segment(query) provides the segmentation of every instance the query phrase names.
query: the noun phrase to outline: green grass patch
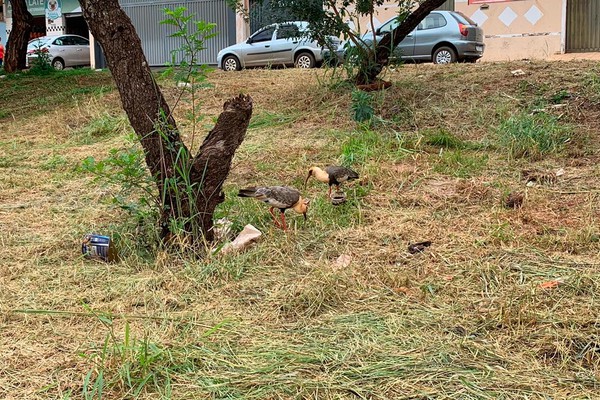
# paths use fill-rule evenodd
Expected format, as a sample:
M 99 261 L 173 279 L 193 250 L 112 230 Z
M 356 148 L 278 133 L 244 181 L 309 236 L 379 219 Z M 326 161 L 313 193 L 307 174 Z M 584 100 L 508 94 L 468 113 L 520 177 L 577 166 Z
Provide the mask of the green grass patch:
M 54 154 L 51 156 L 41 164 L 41 168 L 44 170 L 57 170 L 62 169 L 67 165 L 67 161 L 65 157 L 59 154 Z
M 584 74 L 583 83 L 583 88 L 585 92 L 592 100 L 596 101 L 600 101 L 600 68 L 594 67 L 589 70 Z
M 292 123 L 298 118 L 297 114 L 292 112 L 284 114 L 276 113 L 274 112 L 264 111 L 253 116 L 251 120 L 249 125 L 249 129 L 263 129 L 285 125 Z
M 72 136 L 77 139 L 80 143 L 87 144 L 92 144 L 104 139 L 126 134 L 131 129 L 126 117 L 123 115 L 113 115 L 106 113 L 94 119 L 84 126 L 75 131 Z
M 473 149 L 481 147 L 473 143 L 463 140 L 451 133 L 444 129 L 440 129 L 436 130 L 432 130 L 423 132 L 424 138 L 424 143 L 431 146 L 439 147 L 447 149 Z
M 472 153 L 460 150 L 453 150 L 451 151 L 446 151 L 442 153 L 438 162 L 434 167 L 434 171 L 441 174 L 462 178 L 467 178 L 481 174 L 488 163 L 488 156 L 485 154 Z
M 557 153 L 562 150 L 570 137 L 571 128 L 559 121 L 557 117 L 543 112 L 533 114 L 523 113 L 514 115 L 503 121 L 497 129 L 498 144 L 503 148 L 507 149 L 510 157 L 517 158 L 526 158 L 538 159 L 545 155 L 550 154 Z
M 54 71 L 46 74 L 38 75 L 25 71 L 21 73 L 7 75 L 0 83 L 0 99 L 6 99 L 11 98 L 10 102 L 2 102 L 2 111 L 0 119 L 6 118 L 12 115 L 16 118 L 26 115 L 30 118 L 34 116 L 74 104 L 82 97 L 92 95 L 101 95 L 115 88 L 110 72 L 96 72 L 86 68 L 79 68 L 70 70 Z
M 387 133 L 364 128 L 363 130 L 352 132 L 342 145 L 342 161 L 344 165 L 363 164 L 370 160 L 397 160 L 405 157 L 412 152 L 404 146 L 406 142 L 404 136 L 396 132 Z

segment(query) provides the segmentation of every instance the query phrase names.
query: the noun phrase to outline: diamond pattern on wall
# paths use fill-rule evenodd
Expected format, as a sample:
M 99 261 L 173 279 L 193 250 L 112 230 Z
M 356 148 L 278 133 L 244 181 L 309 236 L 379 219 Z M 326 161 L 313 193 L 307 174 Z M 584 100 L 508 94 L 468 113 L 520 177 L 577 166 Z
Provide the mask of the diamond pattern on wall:
M 534 5 L 527 11 L 524 16 L 532 25 L 534 25 L 542 18 L 543 14 L 539 8 Z
M 483 25 L 488 18 L 488 17 L 484 12 L 479 9 L 469 17 L 480 26 L 484 26 Z
M 506 25 L 508 27 L 512 24 L 517 17 L 517 15 L 510 7 L 506 7 L 502 13 L 499 16 L 500 21 Z

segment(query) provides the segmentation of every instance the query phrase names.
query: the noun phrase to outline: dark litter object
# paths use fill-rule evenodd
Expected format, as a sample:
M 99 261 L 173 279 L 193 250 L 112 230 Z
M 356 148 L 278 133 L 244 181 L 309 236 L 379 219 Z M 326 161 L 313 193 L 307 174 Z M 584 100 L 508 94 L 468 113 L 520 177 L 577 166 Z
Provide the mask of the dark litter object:
M 524 197 L 523 194 L 514 192 L 510 193 L 506 200 L 505 205 L 506 208 L 510 208 L 514 209 L 521 208 L 523 204 Z
M 110 237 L 96 234 L 88 234 L 84 236 L 82 244 L 82 254 L 89 259 L 98 259 L 107 262 L 116 262 L 118 257 L 116 249 Z
M 408 245 L 408 249 L 409 253 L 414 254 L 424 252 L 425 248 L 431 246 L 432 242 L 430 241 L 425 241 L 423 242 L 416 243 Z
M 334 193 L 333 192 L 330 198 L 332 205 L 338 205 L 342 204 L 346 202 L 346 197 L 345 193 L 341 191 L 338 191 Z

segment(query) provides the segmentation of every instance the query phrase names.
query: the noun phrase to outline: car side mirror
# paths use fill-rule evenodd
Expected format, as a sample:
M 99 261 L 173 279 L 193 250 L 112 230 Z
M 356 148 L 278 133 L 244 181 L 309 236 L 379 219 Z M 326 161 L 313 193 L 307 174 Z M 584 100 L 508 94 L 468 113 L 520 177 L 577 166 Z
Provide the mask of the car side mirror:
M 380 34 L 381 36 L 381 32 L 380 28 L 378 28 L 375 30 L 375 34 L 379 36 Z
M 248 38 L 246 42 L 248 44 L 252 44 L 253 43 L 253 39 L 252 38 Z

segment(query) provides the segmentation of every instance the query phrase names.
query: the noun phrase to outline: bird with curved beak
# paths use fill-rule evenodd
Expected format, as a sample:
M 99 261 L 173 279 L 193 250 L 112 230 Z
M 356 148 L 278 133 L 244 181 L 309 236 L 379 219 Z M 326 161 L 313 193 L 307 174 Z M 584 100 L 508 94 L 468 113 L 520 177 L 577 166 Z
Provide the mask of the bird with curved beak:
M 268 187 L 253 187 L 239 190 L 238 197 L 251 197 L 264 202 L 271 206 L 269 210 L 275 225 L 283 230 L 287 230 L 285 218 L 285 211 L 290 208 L 298 213 L 303 214 L 305 221 L 310 200 L 303 198 L 298 190 L 285 186 L 272 186 Z M 281 215 L 281 225 L 278 221 L 273 210 L 279 208 Z
M 338 191 L 341 184 L 347 181 L 358 179 L 359 177 L 358 173 L 349 168 L 341 166 L 327 166 L 324 170 L 318 167 L 311 167 L 308 172 L 308 175 L 305 181 L 305 187 L 311 176 L 314 176 L 318 181 L 329 184 L 328 196 L 331 197 L 332 186 L 335 185 Z

